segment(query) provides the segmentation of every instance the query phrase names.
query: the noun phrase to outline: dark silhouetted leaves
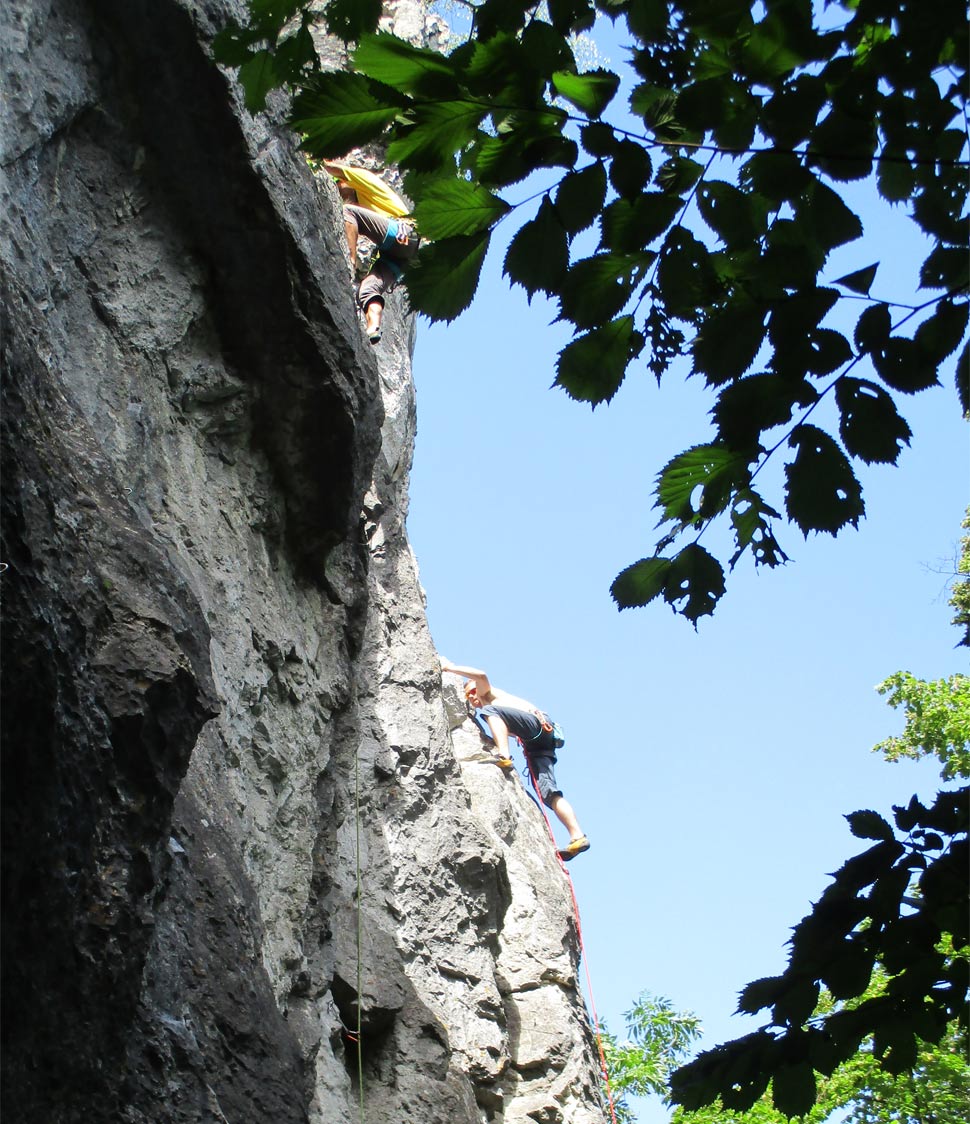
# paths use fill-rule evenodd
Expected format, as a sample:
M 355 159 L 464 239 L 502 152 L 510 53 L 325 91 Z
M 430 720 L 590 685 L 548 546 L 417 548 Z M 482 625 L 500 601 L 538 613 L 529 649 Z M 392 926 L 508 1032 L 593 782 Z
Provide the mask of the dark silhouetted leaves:
M 615 580 L 611 588 L 613 598 L 620 609 L 645 605 L 660 594 L 669 605 L 695 623 L 701 616 L 711 614 L 725 589 L 723 569 L 718 561 L 695 542 L 682 549 L 673 559 L 657 558 L 644 559 L 627 568 Z
M 816 1084 L 814 1070 L 807 1061 L 797 1065 L 783 1065 L 774 1071 L 772 1078 L 772 1098 L 774 1106 L 778 1111 L 790 1116 L 802 1116 L 814 1106 L 816 1094 Z
M 856 526 L 864 511 L 860 487 L 845 456 L 834 440 L 814 425 L 802 425 L 790 436 L 789 445 L 797 451 L 795 459 L 786 466 L 786 507 L 790 517 L 806 535 L 811 531 L 835 534 L 849 523 Z
M 615 316 L 629 300 L 641 270 L 641 263 L 634 259 L 608 254 L 600 254 L 574 263 L 560 284 L 560 304 L 562 317 L 570 320 L 580 328 L 592 328 Z
M 629 140 L 621 140 L 615 149 L 610 167 L 610 180 L 620 196 L 627 199 L 635 199 L 648 183 L 652 174 L 652 163 L 648 152 L 641 145 Z
M 878 262 L 874 264 L 841 277 L 835 283 L 847 288 L 861 295 L 868 296 L 878 269 Z
M 704 181 L 699 186 L 697 192 L 698 207 L 705 221 L 720 237 L 729 249 L 754 241 L 764 234 L 767 226 L 768 203 L 755 194 L 743 192 L 732 185 L 721 181 Z
M 522 285 L 531 297 L 538 289 L 548 293 L 555 293 L 568 266 L 569 254 L 566 233 L 557 210 L 546 197 L 542 201 L 536 218 L 523 226 L 512 240 L 504 262 L 504 272 L 514 282 Z
M 732 568 L 743 554 L 750 548 L 756 565 L 766 565 L 772 568 L 787 561 L 787 556 L 780 547 L 774 535 L 770 520 L 781 517 L 779 513 L 765 503 L 760 494 L 750 488 L 742 487 L 737 492 L 732 502 L 731 519 L 735 535 L 736 549 L 730 560 Z
M 569 173 L 560 183 L 555 196 L 555 203 L 561 224 L 569 234 L 575 234 L 591 225 L 602 209 L 607 192 L 607 175 L 603 164 L 598 162 L 583 169 Z
M 382 11 L 382 0 L 329 0 L 323 13 L 328 29 L 331 33 L 346 42 L 355 42 L 365 33 L 376 31 Z
M 912 434 L 909 426 L 898 413 L 891 397 L 877 385 L 866 380 L 844 377 L 835 385 L 836 398 L 841 414 L 840 435 L 847 451 L 868 463 L 895 463 L 904 445 L 908 445 Z
M 708 315 L 701 324 L 692 346 L 693 371 L 704 375 L 709 385 L 715 386 L 741 377 L 752 365 L 764 341 L 765 308 L 745 301 L 727 306 Z M 757 414 L 748 413 L 746 420 L 752 420 L 756 428 L 760 429 L 762 420 Z M 723 411 L 726 405 L 722 395 L 714 411 Z

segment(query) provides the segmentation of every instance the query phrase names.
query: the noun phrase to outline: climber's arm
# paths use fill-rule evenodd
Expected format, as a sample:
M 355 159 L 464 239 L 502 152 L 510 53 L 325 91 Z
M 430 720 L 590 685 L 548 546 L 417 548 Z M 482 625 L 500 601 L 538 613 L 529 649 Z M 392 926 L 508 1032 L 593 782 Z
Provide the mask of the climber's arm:
M 486 671 L 466 666 L 453 664 L 441 656 L 440 663 L 442 672 L 457 674 L 465 678 L 474 680 L 480 698 L 485 699 L 493 692 Z

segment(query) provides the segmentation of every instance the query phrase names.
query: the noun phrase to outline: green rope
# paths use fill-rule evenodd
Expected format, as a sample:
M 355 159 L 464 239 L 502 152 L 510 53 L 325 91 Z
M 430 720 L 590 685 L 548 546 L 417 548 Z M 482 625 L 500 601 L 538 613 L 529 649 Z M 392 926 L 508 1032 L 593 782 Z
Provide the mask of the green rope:
M 361 1030 L 362 1026 L 362 923 L 361 900 L 362 889 L 360 847 L 361 831 L 359 774 L 359 745 L 355 750 L 355 786 L 356 876 L 357 925 L 356 940 L 357 964 L 357 976 L 356 981 L 357 999 L 356 1041 L 359 1091 L 359 1112 L 361 1124 L 365 1124 L 364 1089 Z

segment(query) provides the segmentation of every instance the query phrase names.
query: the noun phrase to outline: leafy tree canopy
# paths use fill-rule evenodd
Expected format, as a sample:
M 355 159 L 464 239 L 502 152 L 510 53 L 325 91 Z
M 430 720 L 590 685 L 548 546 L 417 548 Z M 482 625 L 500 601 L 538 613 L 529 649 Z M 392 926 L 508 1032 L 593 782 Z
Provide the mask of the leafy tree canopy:
M 631 564 L 614 581 L 611 594 L 622 609 L 661 599 L 694 622 L 713 611 L 725 588 L 725 570 L 747 554 L 757 566 L 775 567 L 786 560 L 777 529 L 787 519 L 806 535 L 856 526 L 866 510 L 854 464 L 895 463 L 912 435 L 898 402 L 935 385 L 956 352 L 960 401 L 967 412 L 966 82 L 968 39 L 964 0 L 660 0 L 486 0 L 474 8 L 472 37 L 444 56 L 377 32 L 380 0 L 329 0 L 321 14 L 331 32 L 355 44 L 350 72 L 321 73 L 309 31 L 320 5 L 306 0 L 249 0 L 250 24 L 226 28 L 215 43 L 218 61 L 237 67 L 250 108 L 257 110 L 275 85 L 293 90 L 291 121 L 312 157 L 339 157 L 355 146 L 380 141 L 401 168 L 428 246 L 407 280 L 412 306 L 433 319 L 451 320 L 471 303 L 493 230 L 502 220 L 519 222 L 503 264 L 511 283 L 553 299 L 575 335 L 559 354 L 555 383 L 572 398 L 595 406 L 615 398 L 628 372 L 645 367 L 659 379 L 683 355 L 712 390 L 714 435 L 661 468 L 655 492 L 663 532 L 651 555 Z M 873 198 L 903 207 L 927 239 L 928 252 L 917 277 L 922 296 L 889 299 L 876 289 L 879 261 L 834 278 L 829 267 L 834 250 L 863 238 L 863 225 L 843 185 L 871 184 Z M 569 34 L 589 28 L 598 14 L 626 24 L 631 69 L 579 71 Z M 781 495 L 767 498 L 759 473 L 776 452 L 786 460 Z M 720 560 L 699 541 L 713 520 L 724 522 L 733 542 Z M 537 171 L 551 184 L 530 195 Z M 874 231 L 875 257 L 887 251 Z
M 970 1096 L 970 1065 L 960 1027 L 957 1021 L 951 1022 L 937 1044 L 920 1043 L 914 1068 L 898 1075 L 886 1072 L 873 1056 L 871 1038 L 864 1042 L 860 1050 L 817 1083 L 815 1104 L 802 1116 L 802 1124 L 822 1124 L 834 1118 L 848 1124 L 964 1124 Z M 629 1095 L 666 1097 L 668 1075 L 683 1059 L 686 1051 L 701 1032 L 697 1017 L 677 1011 L 669 1001 L 642 994 L 625 1016 L 629 1038 L 621 1043 L 606 1031 L 603 1038 L 617 1124 L 631 1124 L 636 1118 L 628 1099 Z M 747 1111 L 729 1111 L 718 1101 L 692 1112 L 678 1106 L 670 1124 L 786 1124 L 788 1117 L 775 1107 L 767 1091 Z M 863 995 L 846 1003 L 839 1003 L 823 988 L 814 1015 L 819 1019 L 840 1008 L 851 1009 L 884 993 L 887 975 L 878 968 Z

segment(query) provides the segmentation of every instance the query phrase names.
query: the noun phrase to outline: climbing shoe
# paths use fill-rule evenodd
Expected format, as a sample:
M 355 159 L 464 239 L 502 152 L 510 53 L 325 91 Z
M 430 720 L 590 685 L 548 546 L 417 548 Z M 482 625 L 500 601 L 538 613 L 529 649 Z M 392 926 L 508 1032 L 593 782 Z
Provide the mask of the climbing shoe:
M 496 757 L 492 757 L 490 762 L 496 765 L 503 770 L 507 770 L 513 768 L 514 763 L 512 757 L 504 757 L 498 756 Z
M 571 841 L 566 847 L 558 851 L 560 858 L 565 861 L 569 861 L 578 855 L 590 849 L 591 845 L 587 837 L 584 835 Z
M 380 342 L 382 335 L 381 329 L 379 328 L 376 330 L 368 333 L 368 337 L 371 344 L 375 345 Z

